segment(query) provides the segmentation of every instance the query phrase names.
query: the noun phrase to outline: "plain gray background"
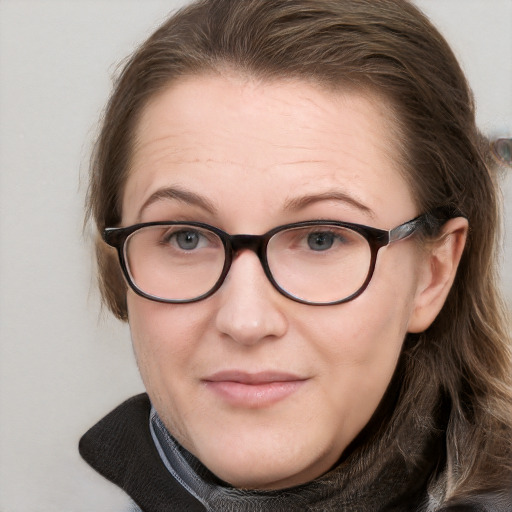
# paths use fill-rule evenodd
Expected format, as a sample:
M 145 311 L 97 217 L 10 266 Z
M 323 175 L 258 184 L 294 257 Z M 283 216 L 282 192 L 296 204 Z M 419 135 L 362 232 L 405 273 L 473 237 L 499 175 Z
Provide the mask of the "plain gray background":
M 118 65 L 181 1 L 163 0 L 0 0 L 0 512 L 96 512 L 122 510 L 127 498 L 82 463 L 76 450 L 79 437 L 89 426 L 125 398 L 143 390 L 134 362 L 127 328 L 101 311 L 94 281 L 90 232 L 82 233 L 83 202 L 87 184 L 88 159 L 100 115 Z M 488 135 L 512 136 L 512 0 L 418 0 L 419 5 L 424 8 L 452 44 L 465 69 L 476 94 L 479 124 Z M 512 305 L 512 169 L 504 183 L 508 233 L 503 266 L 503 284 L 508 300 Z

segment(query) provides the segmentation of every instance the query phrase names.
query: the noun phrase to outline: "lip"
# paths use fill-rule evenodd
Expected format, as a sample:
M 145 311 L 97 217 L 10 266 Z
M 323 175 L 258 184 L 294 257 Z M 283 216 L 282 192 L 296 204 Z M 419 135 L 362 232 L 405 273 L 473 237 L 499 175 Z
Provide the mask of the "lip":
M 262 408 L 270 406 L 289 397 L 300 389 L 308 379 L 300 376 L 284 372 L 269 371 L 250 373 L 237 370 L 229 370 L 215 373 L 203 379 L 206 388 L 222 400 L 235 407 L 254 408 Z

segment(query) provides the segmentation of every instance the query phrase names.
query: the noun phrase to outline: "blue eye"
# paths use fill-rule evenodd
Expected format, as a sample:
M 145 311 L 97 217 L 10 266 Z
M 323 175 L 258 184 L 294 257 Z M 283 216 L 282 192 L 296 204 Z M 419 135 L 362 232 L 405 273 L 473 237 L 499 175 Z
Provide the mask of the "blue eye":
M 161 229 L 152 231 L 159 238 L 155 242 L 163 248 L 180 252 L 181 253 L 203 253 L 204 250 L 213 249 L 217 250 L 222 248 L 222 242 L 217 235 L 205 229 L 184 225 L 176 225 L 168 227 L 162 234 Z
M 200 234 L 196 231 L 188 230 L 184 230 L 173 234 L 172 238 L 176 239 L 176 242 L 180 249 L 185 250 L 191 250 L 196 249 L 200 241 Z
M 314 232 L 309 234 L 307 240 L 309 248 L 315 251 L 324 251 L 329 249 L 333 246 L 335 237 L 333 233 L 323 231 L 325 232 Z

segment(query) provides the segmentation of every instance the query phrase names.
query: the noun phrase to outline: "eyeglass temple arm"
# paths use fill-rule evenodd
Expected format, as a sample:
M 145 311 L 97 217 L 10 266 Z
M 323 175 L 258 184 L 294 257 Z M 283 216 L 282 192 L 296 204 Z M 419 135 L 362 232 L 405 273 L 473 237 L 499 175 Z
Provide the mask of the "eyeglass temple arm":
M 448 205 L 446 206 L 438 207 L 418 217 L 395 228 L 389 231 L 389 243 L 403 239 L 409 236 L 419 228 L 424 227 L 432 234 L 436 232 L 440 227 L 450 219 L 458 217 L 468 217 L 455 206 Z
M 424 222 L 423 216 L 419 218 L 414 219 L 399 226 L 389 231 L 389 243 L 401 240 L 413 234 Z

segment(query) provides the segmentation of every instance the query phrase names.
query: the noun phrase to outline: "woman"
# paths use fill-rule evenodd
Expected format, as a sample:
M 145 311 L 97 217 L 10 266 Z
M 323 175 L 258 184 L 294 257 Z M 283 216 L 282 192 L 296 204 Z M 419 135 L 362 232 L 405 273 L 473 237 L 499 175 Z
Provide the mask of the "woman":
M 495 243 L 499 218 L 497 194 L 484 140 L 475 126 L 472 97 L 459 66 L 445 41 L 416 8 L 404 0 L 363 1 L 349 0 L 203 0 L 175 14 L 142 45 L 123 70 L 109 104 L 93 161 L 89 208 L 102 238 L 96 243 L 102 296 L 116 317 L 129 322 L 135 353 L 147 394 L 129 400 L 91 429 L 81 441 L 81 454 L 98 471 L 124 489 L 142 510 L 302 510 L 399 511 L 511 510 L 511 433 L 509 341 L 496 285 Z

